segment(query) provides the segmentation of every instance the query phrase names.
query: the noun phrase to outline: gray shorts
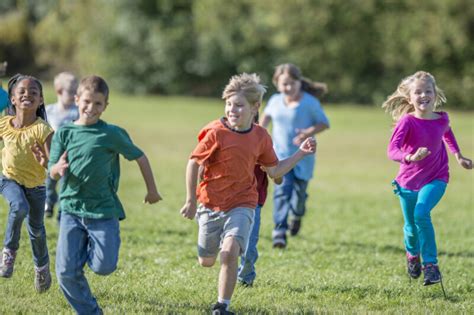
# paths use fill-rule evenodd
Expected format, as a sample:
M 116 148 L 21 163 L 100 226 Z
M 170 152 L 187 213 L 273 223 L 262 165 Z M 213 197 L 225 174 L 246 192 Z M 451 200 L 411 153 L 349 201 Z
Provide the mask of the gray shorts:
M 240 246 L 240 255 L 247 249 L 250 232 L 253 223 L 254 213 L 254 208 L 237 207 L 226 212 L 221 211 L 217 212 L 200 205 L 197 211 L 197 221 L 199 225 L 198 242 L 198 255 L 201 257 L 216 257 L 222 245 L 224 238 L 232 236 L 237 241 Z

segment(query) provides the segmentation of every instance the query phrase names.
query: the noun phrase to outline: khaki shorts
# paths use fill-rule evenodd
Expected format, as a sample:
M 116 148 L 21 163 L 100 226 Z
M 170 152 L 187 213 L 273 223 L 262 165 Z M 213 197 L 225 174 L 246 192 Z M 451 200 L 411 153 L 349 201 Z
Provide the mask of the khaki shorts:
M 247 247 L 251 228 L 253 223 L 254 213 L 254 208 L 237 207 L 226 212 L 212 210 L 200 205 L 197 212 L 197 221 L 199 225 L 198 244 L 198 255 L 201 257 L 216 257 L 222 245 L 224 238 L 232 236 L 237 241 L 240 246 L 240 254 L 244 253 Z

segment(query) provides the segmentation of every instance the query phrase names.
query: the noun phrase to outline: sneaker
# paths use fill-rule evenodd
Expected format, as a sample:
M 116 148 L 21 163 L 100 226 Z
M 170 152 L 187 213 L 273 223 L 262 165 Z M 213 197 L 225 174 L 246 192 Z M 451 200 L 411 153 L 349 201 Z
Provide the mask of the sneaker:
M 227 306 L 225 303 L 221 303 L 217 302 L 212 308 L 212 315 L 234 315 L 234 313 L 227 310 Z
M 408 274 L 411 278 L 416 279 L 420 277 L 421 273 L 421 264 L 419 255 L 413 256 L 407 252 L 406 254 L 407 262 L 407 270 Z
M 286 247 L 287 243 L 286 238 L 286 234 L 274 234 L 273 237 L 273 248 L 280 248 L 282 249 Z
M 50 288 L 51 284 L 51 276 L 49 267 L 49 263 L 44 266 L 39 268 L 35 267 L 35 288 L 37 292 L 42 293 L 46 291 Z
M 437 265 L 433 264 L 428 264 L 423 267 L 424 275 L 424 281 L 423 285 L 425 286 L 435 284 L 440 282 L 441 280 L 441 274 Z
M 54 206 L 52 204 L 46 203 L 45 206 L 44 212 L 44 216 L 47 218 L 49 218 L 53 217 L 54 210 Z
M 290 221 L 289 228 L 291 237 L 292 236 L 296 236 L 298 233 L 301 227 L 301 219 L 293 219 Z
M 16 256 L 16 251 L 13 251 L 6 248 L 4 248 L 2 254 L 2 259 L 0 263 L 0 277 L 8 278 L 12 276 L 14 269 L 14 264 Z
M 250 281 L 238 280 L 238 282 L 241 286 L 246 287 L 252 287 L 253 285 L 253 281 Z

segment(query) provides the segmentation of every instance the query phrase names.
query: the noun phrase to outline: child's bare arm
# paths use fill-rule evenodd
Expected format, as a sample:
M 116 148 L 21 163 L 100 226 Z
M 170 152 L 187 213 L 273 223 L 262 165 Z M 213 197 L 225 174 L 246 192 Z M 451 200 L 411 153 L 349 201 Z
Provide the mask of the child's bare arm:
M 299 150 L 290 157 L 284 160 L 279 161 L 278 165 L 272 167 L 268 167 L 265 169 L 268 174 L 271 178 L 277 178 L 282 177 L 294 167 L 298 161 L 302 159 L 305 155 L 314 154 L 316 151 L 316 140 L 312 137 L 306 139 L 300 146 Z
M 188 161 L 186 172 L 186 192 L 187 194 L 186 201 L 180 212 L 183 217 L 190 219 L 194 218 L 197 210 L 196 191 L 197 184 L 197 180 L 199 169 L 199 165 L 193 158 Z
M 157 190 L 152 170 L 150 165 L 148 159 L 144 153 L 140 158 L 136 159 L 137 164 L 138 164 L 147 188 L 147 193 L 144 200 L 144 204 L 145 203 L 153 204 L 163 199 Z
M 267 128 L 269 124 L 271 121 L 271 117 L 267 115 L 263 114 L 261 118 L 259 123 L 262 127 Z
M 40 143 L 36 142 L 30 147 L 35 158 L 38 162 L 41 165 L 45 168 L 47 168 L 49 159 L 49 153 L 51 145 L 51 141 L 53 136 L 52 132 L 46 139 L 44 144 L 43 147 Z

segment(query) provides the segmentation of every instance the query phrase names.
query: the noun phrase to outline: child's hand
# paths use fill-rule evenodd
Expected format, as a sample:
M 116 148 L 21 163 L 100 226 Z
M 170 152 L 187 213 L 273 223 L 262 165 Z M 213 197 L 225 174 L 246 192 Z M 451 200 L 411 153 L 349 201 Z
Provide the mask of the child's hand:
M 276 177 L 278 178 L 273 178 L 273 182 L 278 185 L 280 185 L 283 181 L 283 177 Z
M 315 138 L 313 137 L 308 137 L 307 139 L 302 142 L 299 148 L 305 155 L 313 154 L 316 152 L 316 148 L 317 144 Z
M 405 157 L 406 160 L 410 162 L 414 162 L 419 161 L 423 159 L 430 154 L 431 154 L 431 150 L 430 152 L 426 147 L 419 147 L 415 153 L 414 154 L 410 154 Z
M 296 131 L 297 135 L 293 138 L 293 144 L 299 146 L 304 140 L 308 138 L 308 135 L 306 134 L 304 129 L 296 129 Z
M 162 200 L 162 198 L 158 191 L 154 190 L 156 191 L 151 192 L 147 192 L 147 195 L 145 196 L 144 203 L 153 204 L 158 202 Z
M 65 175 L 67 168 L 68 170 L 69 165 L 67 159 L 67 151 L 65 151 L 61 156 L 57 163 L 54 165 L 55 169 L 57 172 L 61 177 Z
M 181 215 L 185 218 L 190 219 L 194 219 L 195 215 L 196 215 L 197 207 L 196 202 L 192 202 L 188 201 L 182 208 L 180 211 Z
M 472 169 L 473 167 L 472 160 L 469 159 L 462 156 L 461 153 L 458 153 L 454 156 L 456 156 L 457 161 L 459 165 L 466 169 Z
M 31 146 L 31 150 L 34 156 L 34 157 L 38 162 L 41 165 L 45 168 L 47 168 L 48 160 L 44 147 L 42 146 L 37 142 L 36 142 Z

